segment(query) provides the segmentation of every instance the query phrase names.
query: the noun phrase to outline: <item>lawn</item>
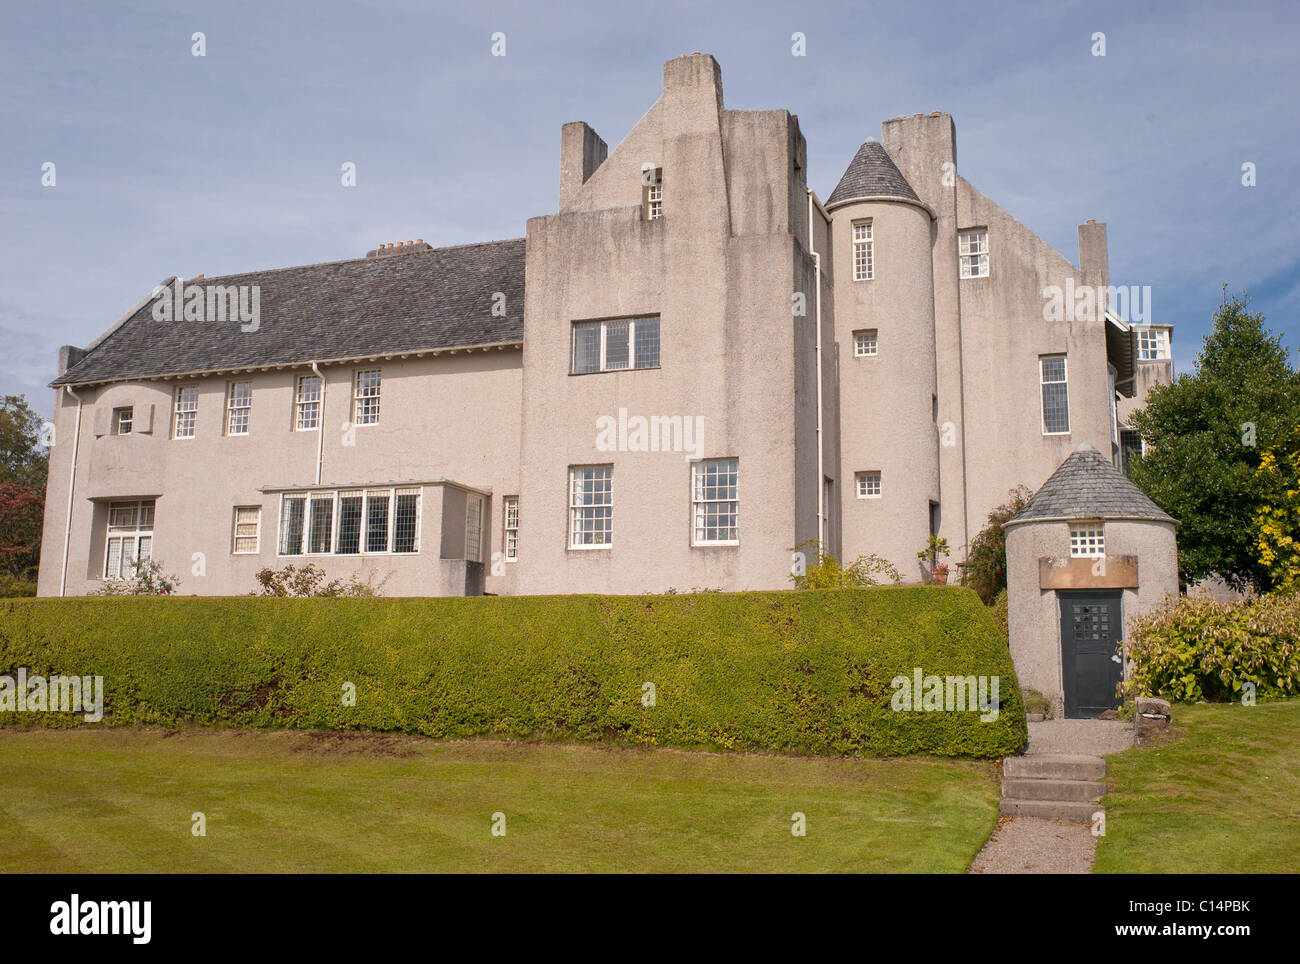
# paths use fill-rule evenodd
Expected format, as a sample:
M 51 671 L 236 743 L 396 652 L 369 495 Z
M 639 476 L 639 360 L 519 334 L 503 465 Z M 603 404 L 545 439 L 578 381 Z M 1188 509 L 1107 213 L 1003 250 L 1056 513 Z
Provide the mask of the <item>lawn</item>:
M 73 730 L 0 731 L 0 872 L 963 872 L 994 826 L 999 794 L 995 764 L 975 761 L 796 757 L 486 741 L 437 741 L 377 734 L 85 728 Z M 206 815 L 206 837 L 193 836 L 191 819 L 196 811 Z M 806 814 L 806 837 L 790 833 L 795 811 Z M 493 813 L 505 813 L 505 836 L 492 835 Z
M 1175 706 L 1174 719 L 1181 738 L 1167 744 L 1138 747 L 1108 758 L 1107 833 L 1099 842 L 1095 872 L 1104 873 L 1300 873 L 1300 699 L 1245 707 L 1238 705 Z

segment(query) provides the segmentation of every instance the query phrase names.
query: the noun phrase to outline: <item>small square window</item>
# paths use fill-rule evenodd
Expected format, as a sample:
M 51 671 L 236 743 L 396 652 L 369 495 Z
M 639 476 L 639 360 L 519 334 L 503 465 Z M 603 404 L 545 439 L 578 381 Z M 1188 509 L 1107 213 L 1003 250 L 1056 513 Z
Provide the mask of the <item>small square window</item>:
M 113 428 L 114 434 L 121 435 L 126 435 L 132 433 L 133 419 L 133 407 L 122 407 L 113 410 Z
M 1104 530 L 1101 522 L 1070 525 L 1070 557 L 1096 558 L 1105 556 Z
M 855 473 L 855 482 L 857 497 L 861 499 L 872 498 L 880 498 L 882 490 L 881 479 L 881 473 L 878 469 L 869 471 L 862 471 Z
M 876 356 L 878 349 L 878 329 L 868 329 L 854 331 L 854 357 L 863 357 Z

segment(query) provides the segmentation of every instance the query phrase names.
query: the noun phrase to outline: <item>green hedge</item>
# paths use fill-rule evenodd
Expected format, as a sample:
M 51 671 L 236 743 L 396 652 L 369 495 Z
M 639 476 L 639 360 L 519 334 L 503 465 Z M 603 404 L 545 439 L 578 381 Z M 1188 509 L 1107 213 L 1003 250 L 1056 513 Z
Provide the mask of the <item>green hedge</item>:
M 0 673 L 103 675 L 106 683 L 105 722 L 110 725 L 211 725 L 393 731 L 445 738 L 480 735 L 806 753 L 996 757 L 1017 751 L 1026 741 L 1025 713 L 1006 644 L 974 591 L 956 588 L 892 587 L 875 589 L 638 596 L 572 596 L 423 599 L 100 598 L 17 600 L 0 604 Z M 1002 712 L 991 723 L 970 712 L 893 712 L 891 680 L 916 668 L 928 674 L 998 676 Z M 0 713 L 0 725 L 90 725 L 67 713 Z M 642 706 L 642 683 L 655 683 L 656 706 Z M 343 683 L 356 684 L 356 706 L 343 706 Z

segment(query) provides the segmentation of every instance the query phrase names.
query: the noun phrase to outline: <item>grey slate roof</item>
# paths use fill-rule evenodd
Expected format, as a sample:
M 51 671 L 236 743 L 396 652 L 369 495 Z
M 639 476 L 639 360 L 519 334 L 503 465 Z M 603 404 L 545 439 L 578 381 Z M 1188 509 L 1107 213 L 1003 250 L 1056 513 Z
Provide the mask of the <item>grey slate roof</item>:
M 376 355 L 522 342 L 523 327 L 525 240 L 516 239 L 185 281 L 189 285 L 260 285 L 260 325 L 257 331 L 243 333 L 239 322 L 155 321 L 150 299 L 52 384 L 80 384 L 271 365 L 347 359 Z M 495 292 L 504 294 L 504 316 L 492 315 Z
M 1175 521 L 1144 494 L 1118 469 L 1089 443 L 1083 443 L 1060 465 L 1017 515 L 1007 525 L 1014 525 L 1039 519 L 1109 518 Z
M 904 197 L 920 201 L 918 196 L 880 143 L 868 140 L 860 148 L 826 202 L 826 207 L 850 200 L 883 196 Z

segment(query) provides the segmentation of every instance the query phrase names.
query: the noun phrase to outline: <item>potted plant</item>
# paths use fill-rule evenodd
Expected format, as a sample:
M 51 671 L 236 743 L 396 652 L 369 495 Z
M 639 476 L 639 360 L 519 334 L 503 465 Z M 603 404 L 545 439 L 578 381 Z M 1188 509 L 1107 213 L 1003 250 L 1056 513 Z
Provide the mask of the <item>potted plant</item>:
M 928 563 L 927 567 L 931 575 L 932 582 L 938 585 L 946 585 L 948 576 L 948 564 L 940 560 L 947 557 L 949 553 L 949 546 L 946 539 L 934 535 L 930 535 L 925 546 L 917 552 L 917 556 L 924 564 Z

